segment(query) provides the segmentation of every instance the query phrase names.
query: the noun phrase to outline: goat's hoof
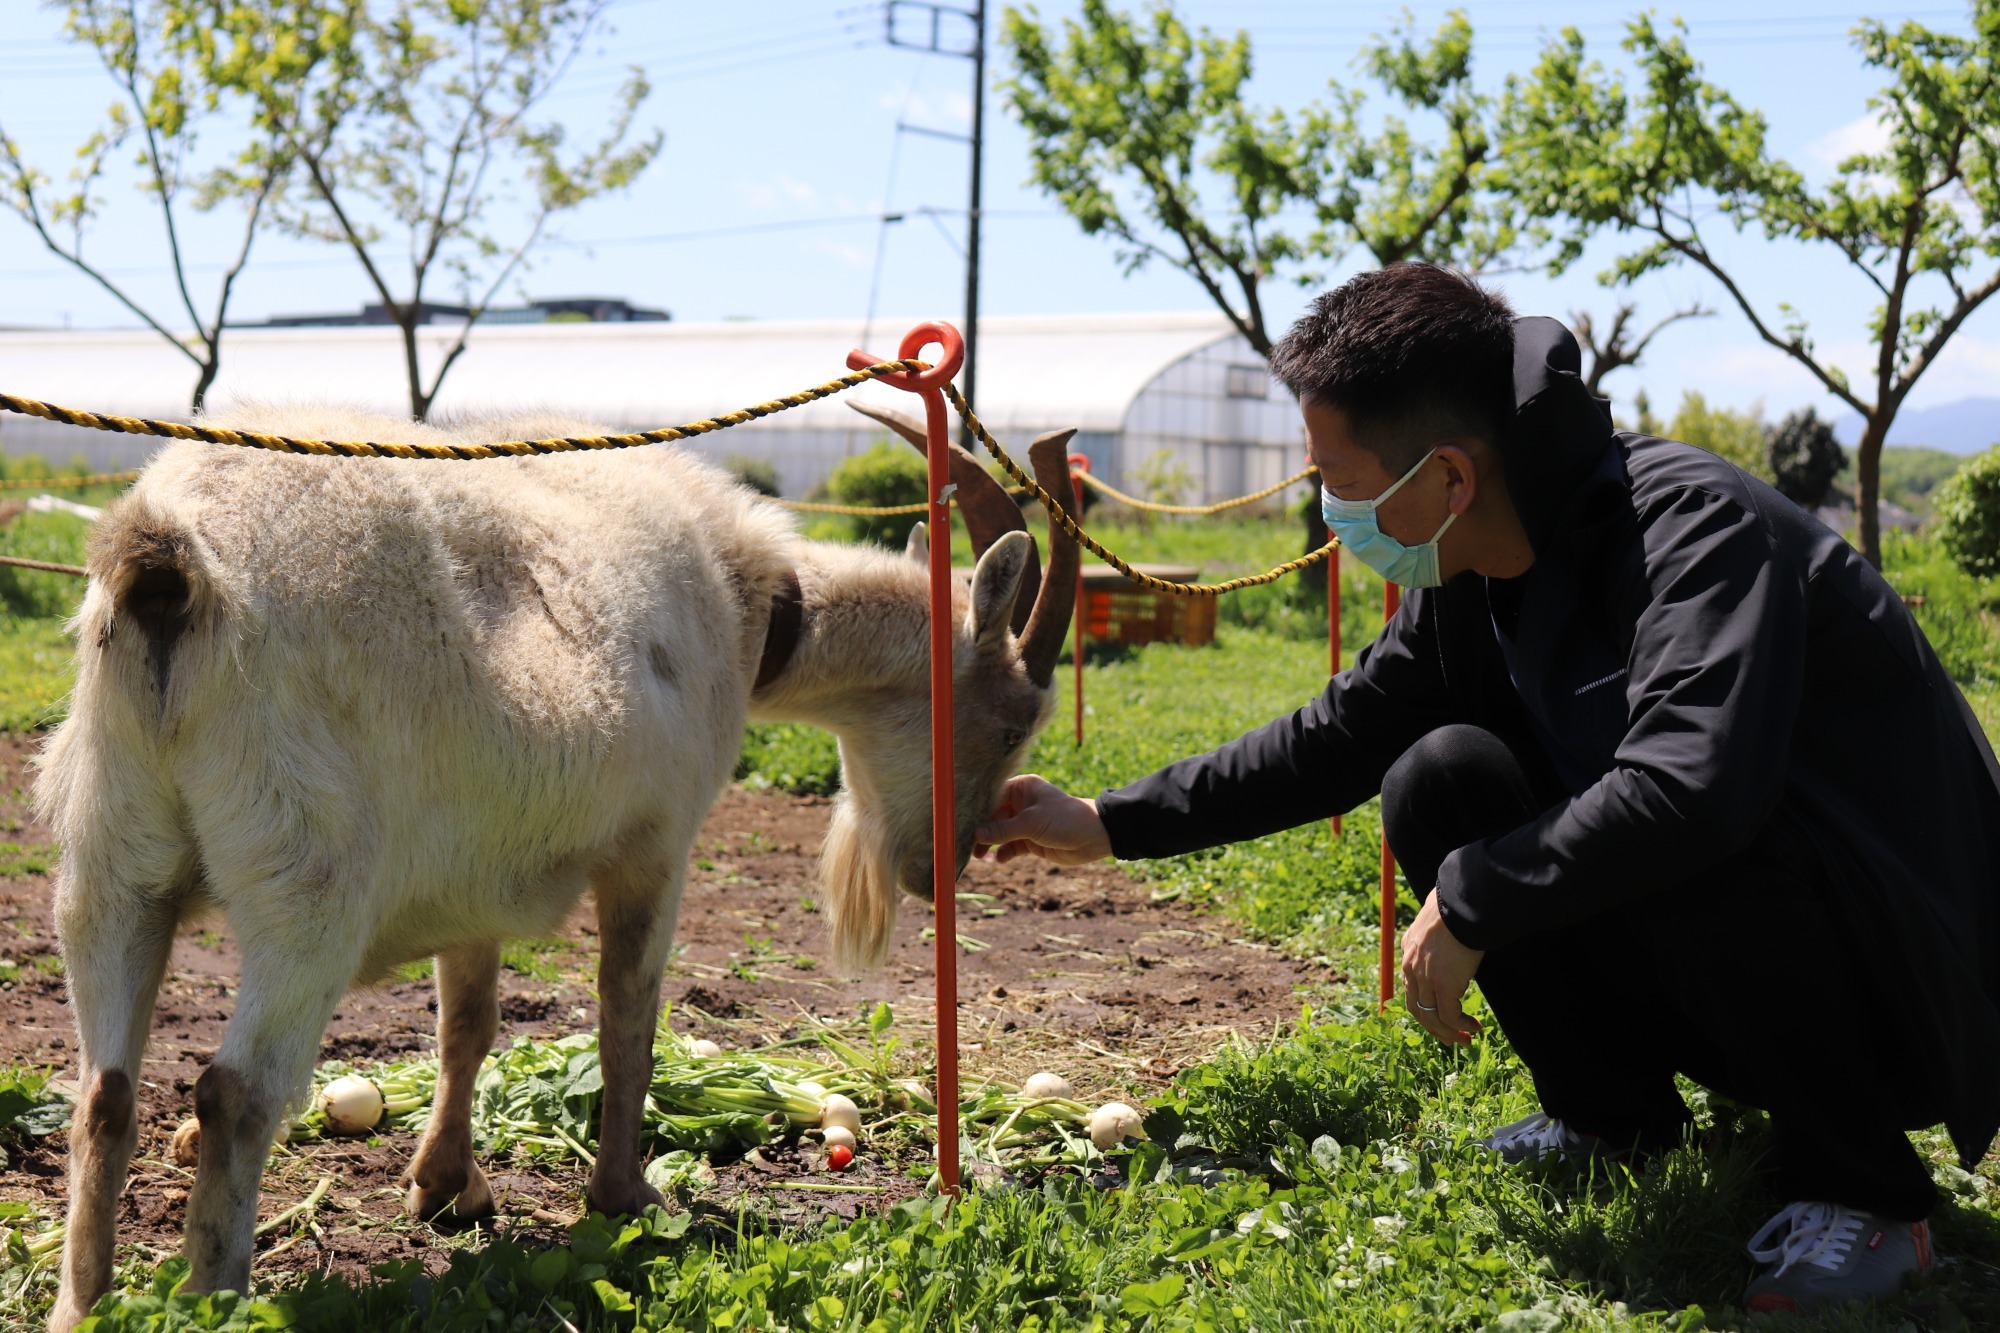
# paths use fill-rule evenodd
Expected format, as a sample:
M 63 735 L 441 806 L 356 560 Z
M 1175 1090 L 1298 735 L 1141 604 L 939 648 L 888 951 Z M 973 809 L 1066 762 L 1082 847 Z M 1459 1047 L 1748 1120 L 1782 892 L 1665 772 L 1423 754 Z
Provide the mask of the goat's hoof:
M 441 1228 L 471 1225 L 494 1216 L 497 1208 L 491 1189 L 482 1171 L 476 1165 L 471 1167 L 463 1185 L 459 1189 L 429 1188 L 413 1182 L 406 1196 L 406 1206 L 412 1216 Z
M 201 1132 L 200 1120 L 191 1117 L 180 1124 L 172 1134 L 171 1147 L 172 1156 L 175 1164 L 186 1169 L 198 1166 Z
M 635 1178 L 617 1188 L 604 1188 L 594 1185 L 588 1190 L 588 1202 L 593 1211 L 612 1216 L 637 1215 L 650 1206 L 664 1206 L 664 1197 L 659 1190 L 640 1179 Z
M 48 1333 L 69 1333 L 88 1316 L 91 1303 L 80 1302 L 71 1292 L 65 1291 L 60 1294 L 49 1316 Z

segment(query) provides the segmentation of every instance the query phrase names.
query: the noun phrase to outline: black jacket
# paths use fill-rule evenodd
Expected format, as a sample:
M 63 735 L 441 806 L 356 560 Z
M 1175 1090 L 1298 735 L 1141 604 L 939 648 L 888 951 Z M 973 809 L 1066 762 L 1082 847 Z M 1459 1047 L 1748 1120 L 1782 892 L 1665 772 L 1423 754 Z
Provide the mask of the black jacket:
M 1532 570 L 1505 589 L 1471 573 L 1408 595 L 1394 621 L 1313 704 L 1215 750 L 1103 795 L 1098 808 L 1120 858 L 1164 856 L 1259 836 L 1342 812 L 1377 794 L 1385 772 L 1415 740 L 1442 724 L 1469 723 L 1538 743 L 1572 795 L 1523 828 L 1453 853 L 1439 875 L 1439 908 L 1455 938 L 1484 950 L 1683 884 L 1783 823 L 1785 847 L 1811 846 L 1837 928 L 1870 968 L 1871 992 L 1906 1011 L 1909 1064 L 1923 1070 L 1963 1156 L 1976 1160 L 2000 1126 L 2000 768 L 1970 709 L 1895 593 L 1850 546 L 1765 485 L 1699 448 L 1613 430 L 1580 381 L 1576 343 L 1556 321 L 1534 318 L 1516 323 L 1516 423 L 1503 447 L 1510 489 L 1538 554 Z

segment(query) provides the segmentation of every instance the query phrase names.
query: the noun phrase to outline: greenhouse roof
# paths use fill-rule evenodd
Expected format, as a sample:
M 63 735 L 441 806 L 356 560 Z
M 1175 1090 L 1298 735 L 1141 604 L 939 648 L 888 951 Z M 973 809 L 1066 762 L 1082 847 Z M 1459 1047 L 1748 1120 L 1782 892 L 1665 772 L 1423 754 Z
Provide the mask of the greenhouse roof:
M 836 377 L 861 333 L 858 321 L 684 323 L 570 323 L 479 327 L 440 395 L 439 411 L 546 408 L 629 427 L 675 424 L 728 411 Z M 1086 431 L 1117 431 L 1134 397 L 1165 368 L 1235 332 L 1220 313 L 987 317 L 982 321 L 978 393 L 982 417 L 1001 432 L 1071 425 Z M 0 332 L 0 391 L 104 413 L 182 417 L 195 374 L 190 363 L 149 330 Z M 280 402 L 331 401 L 397 411 L 406 403 L 399 333 L 383 327 L 256 328 L 229 329 L 213 404 L 241 398 Z M 815 403 L 788 415 L 788 424 L 843 430 L 857 419 L 836 401 Z M 913 320 L 882 318 L 873 324 L 869 349 L 888 358 Z M 419 331 L 429 367 L 452 336 L 452 326 L 429 326 Z M 871 384 L 854 392 L 907 411 L 916 407 L 909 395 Z

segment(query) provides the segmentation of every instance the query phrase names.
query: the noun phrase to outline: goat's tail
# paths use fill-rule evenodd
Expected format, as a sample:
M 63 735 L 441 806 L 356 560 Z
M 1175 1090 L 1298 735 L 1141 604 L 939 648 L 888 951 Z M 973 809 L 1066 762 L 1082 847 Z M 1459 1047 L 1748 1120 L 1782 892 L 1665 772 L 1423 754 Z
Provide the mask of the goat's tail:
M 135 493 L 114 507 L 92 532 L 87 559 L 91 582 L 75 626 L 79 646 L 78 707 L 110 705 L 103 693 L 118 695 L 158 722 L 171 715 L 178 677 L 187 675 L 190 635 L 213 619 L 218 596 L 198 536 L 187 522 L 148 502 L 150 497 Z
M 822 854 L 822 884 L 832 931 L 836 966 L 850 976 L 875 970 L 887 958 L 896 910 L 893 866 L 874 821 L 862 817 L 850 793 L 842 792 L 829 825 Z
M 67 715 L 42 748 L 34 802 L 64 850 L 57 874 L 58 915 L 92 910 L 89 903 L 112 902 L 105 911 L 137 910 L 133 903 L 181 884 L 189 854 L 188 835 L 171 772 L 176 719 L 183 714 L 216 640 L 217 584 L 206 549 L 194 527 L 142 492 L 121 497 L 92 529 L 88 550 L 89 585 L 71 627 L 76 637 L 76 679 Z

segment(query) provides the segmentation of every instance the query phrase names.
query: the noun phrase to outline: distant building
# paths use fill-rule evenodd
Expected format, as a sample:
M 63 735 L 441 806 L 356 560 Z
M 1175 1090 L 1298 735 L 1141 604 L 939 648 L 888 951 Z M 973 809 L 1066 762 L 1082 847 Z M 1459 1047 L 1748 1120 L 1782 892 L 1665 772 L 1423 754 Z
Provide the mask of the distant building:
M 1138 473 L 1180 470 L 1192 481 L 1181 501 L 1202 502 L 1262 490 L 1303 466 L 1303 428 L 1290 394 L 1271 380 L 1263 360 L 1219 313 L 990 317 L 981 324 L 978 410 L 1003 441 L 1021 450 L 1039 432 L 1072 426 L 1097 475 L 1130 490 Z M 846 353 L 858 343 L 888 357 L 913 320 L 884 318 L 865 333 L 854 321 L 679 323 L 613 320 L 480 326 L 445 383 L 436 416 L 548 408 L 621 431 L 679 424 L 770 399 L 844 374 Z M 358 324 L 245 328 L 229 334 L 212 404 L 239 398 L 281 402 L 328 401 L 399 412 L 407 401 L 400 340 L 394 328 Z M 0 388 L 19 394 L 95 411 L 183 419 L 192 378 L 186 360 L 149 331 L 0 333 Z M 800 498 L 841 459 L 883 437 L 882 430 L 843 405 L 850 395 L 914 413 L 917 400 L 883 385 L 870 386 L 700 439 L 688 446 L 717 458 L 735 453 L 771 461 L 786 497 Z M 66 461 L 79 453 L 101 468 L 130 467 L 157 449 L 158 442 L 0 415 L 0 449 Z M 434 365 L 457 331 L 447 322 L 419 333 L 425 365 Z
M 634 306 L 621 298 L 573 297 L 538 300 L 522 306 L 499 306 L 488 308 L 480 317 L 480 324 L 606 323 L 667 322 L 672 318 L 668 311 Z M 393 326 L 395 322 L 385 304 L 369 303 L 359 313 L 276 316 L 261 322 L 230 326 L 237 328 L 275 328 Z M 418 308 L 418 325 L 461 323 L 472 313 L 468 306 L 423 301 Z

